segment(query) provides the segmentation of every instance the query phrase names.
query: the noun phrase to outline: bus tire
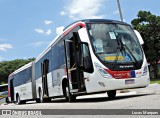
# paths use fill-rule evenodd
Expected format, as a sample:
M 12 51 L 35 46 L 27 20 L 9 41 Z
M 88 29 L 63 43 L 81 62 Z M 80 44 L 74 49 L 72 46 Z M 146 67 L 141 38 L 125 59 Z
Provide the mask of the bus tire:
M 36 103 L 40 103 L 40 99 L 36 99 Z
M 5 101 L 8 105 L 9 101 L 9 98 L 7 97 L 6 96 Z
M 21 104 L 26 104 L 26 101 L 24 99 L 22 102 L 21 100 Z
M 51 98 L 45 98 L 45 102 L 51 102 Z
M 68 89 L 68 87 L 66 87 L 66 96 L 65 96 L 67 101 L 70 102 L 75 102 L 76 100 L 76 96 L 71 94 Z
M 7 103 L 8 105 L 9 101 L 7 96 L 5 99 L 5 103 Z
M 39 102 L 42 103 L 44 102 L 43 94 L 41 88 L 39 91 Z
M 107 91 L 108 98 L 110 99 L 114 99 L 116 96 L 116 90 L 110 90 L 112 91 Z
M 19 93 L 18 95 L 17 93 L 16 100 L 16 104 L 19 105 L 22 103 L 20 99 Z

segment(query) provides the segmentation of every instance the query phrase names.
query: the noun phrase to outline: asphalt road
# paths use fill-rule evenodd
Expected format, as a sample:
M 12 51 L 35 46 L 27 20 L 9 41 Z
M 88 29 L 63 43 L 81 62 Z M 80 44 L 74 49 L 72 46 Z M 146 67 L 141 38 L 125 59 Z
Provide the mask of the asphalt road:
M 90 109 L 125 109 L 160 109 L 160 85 L 158 84 L 152 84 L 145 88 L 128 90 L 131 92 L 123 93 L 118 92 L 117 95 L 116 99 L 112 100 L 109 100 L 106 93 L 102 94 L 98 94 L 85 96 L 79 96 L 76 101 L 77 102 L 71 103 L 67 103 L 63 98 L 59 99 L 53 99 L 52 102 L 48 103 L 37 103 L 34 101 L 26 103 L 28 104 L 20 105 L 11 104 L 5 105 L 7 104 L 2 104 L 0 105 L 0 109 L 87 109 L 85 110 Z M 61 117 L 59 115 L 56 117 L 62 118 L 65 116 Z M 62 116 L 64 112 L 65 115 L 64 110 L 62 114 Z M 158 116 L 153 116 L 156 117 L 160 117 Z M 89 114 L 92 115 L 92 113 Z M 73 116 L 74 118 L 76 117 L 74 116 Z M 67 110 L 66 113 L 67 115 Z M 97 116 L 100 117 L 102 116 Z

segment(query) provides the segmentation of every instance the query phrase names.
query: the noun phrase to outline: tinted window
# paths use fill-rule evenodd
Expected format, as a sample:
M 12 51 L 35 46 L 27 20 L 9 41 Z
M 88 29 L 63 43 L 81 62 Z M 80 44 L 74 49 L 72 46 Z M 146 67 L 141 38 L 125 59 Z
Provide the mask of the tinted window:
M 14 81 L 13 79 L 14 86 L 17 86 L 28 83 L 29 82 L 31 82 L 31 67 L 28 68 L 14 75 Z

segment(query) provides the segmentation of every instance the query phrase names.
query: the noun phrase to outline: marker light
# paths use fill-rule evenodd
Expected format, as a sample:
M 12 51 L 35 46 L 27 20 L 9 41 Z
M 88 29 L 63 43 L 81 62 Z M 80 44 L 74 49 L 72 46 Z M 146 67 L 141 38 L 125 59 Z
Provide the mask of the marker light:
M 103 69 L 98 63 L 94 63 L 94 64 L 98 70 L 101 75 L 105 78 L 113 78 L 110 74 Z

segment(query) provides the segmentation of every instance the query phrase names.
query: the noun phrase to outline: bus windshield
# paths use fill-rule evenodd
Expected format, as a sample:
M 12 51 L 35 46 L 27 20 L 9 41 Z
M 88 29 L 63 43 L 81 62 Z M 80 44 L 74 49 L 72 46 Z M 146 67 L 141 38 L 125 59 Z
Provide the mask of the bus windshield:
M 110 62 L 123 63 L 130 62 L 136 63 L 141 60 L 142 60 L 143 56 L 141 47 L 139 42 L 134 32 L 129 25 L 117 24 L 108 24 L 104 23 L 96 24 L 98 23 L 94 23 L 92 24 L 88 24 L 88 27 L 90 38 L 91 43 L 93 47 L 93 49 L 95 53 L 99 58 L 101 61 L 106 62 Z

